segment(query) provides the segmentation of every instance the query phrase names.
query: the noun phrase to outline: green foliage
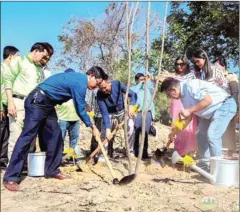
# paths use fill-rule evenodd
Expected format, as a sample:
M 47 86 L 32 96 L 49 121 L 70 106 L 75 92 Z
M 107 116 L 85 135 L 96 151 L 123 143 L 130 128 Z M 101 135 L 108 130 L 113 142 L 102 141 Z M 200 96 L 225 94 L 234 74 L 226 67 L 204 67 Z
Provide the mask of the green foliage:
M 159 119 L 162 113 L 164 113 L 166 110 L 169 114 L 170 102 L 170 100 L 165 94 L 160 92 L 160 89 L 159 90 L 156 95 L 154 103 L 155 103 L 156 117 L 156 119 Z M 160 86 L 158 87 L 160 88 Z
M 113 78 L 118 80 L 125 84 L 127 84 L 128 80 L 128 61 L 125 59 L 120 59 L 115 65 L 115 71 L 113 77 Z
M 168 29 L 167 36 L 164 47 L 165 54 L 170 55 L 172 62 L 177 56 L 186 55 L 190 59 L 193 50 L 200 47 L 207 51 L 208 55 L 212 59 L 220 55 L 224 55 L 228 59 L 232 59 L 236 65 L 239 59 L 238 49 L 239 51 L 239 2 L 202 1 L 192 1 L 190 2 L 171 2 L 171 12 L 167 19 L 168 21 Z M 161 45 L 161 38 L 154 40 L 152 47 L 155 50 L 160 51 Z M 164 63 L 168 64 L 170 61 Z

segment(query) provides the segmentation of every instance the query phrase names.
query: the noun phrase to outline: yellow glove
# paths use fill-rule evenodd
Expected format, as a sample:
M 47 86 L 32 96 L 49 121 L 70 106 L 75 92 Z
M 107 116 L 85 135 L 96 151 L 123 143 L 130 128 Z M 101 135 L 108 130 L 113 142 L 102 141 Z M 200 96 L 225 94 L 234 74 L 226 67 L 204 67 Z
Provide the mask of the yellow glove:
M 133 105 L 135 106 L 131 106 L 133 107 L 133 111 L 135 112 L 139 112 L 140 110 L 139 105 Z
M 172 127 L 176 127 L 177 128 L 181 131 L 183 130 L 186 124 L 186 120 L 179 120 L 179 118 L 176 119 L 176 120 L 172 122 Z
M 92 118 L 94 118 L 95 114 L 94 111 L 87 112 L 87 114 Z
M 196 163 L 193 159 L 193 158 L 187 155 L 182 159 L 182 160 L 185 166 L 191 167 L 191 166 L 196 164 Z

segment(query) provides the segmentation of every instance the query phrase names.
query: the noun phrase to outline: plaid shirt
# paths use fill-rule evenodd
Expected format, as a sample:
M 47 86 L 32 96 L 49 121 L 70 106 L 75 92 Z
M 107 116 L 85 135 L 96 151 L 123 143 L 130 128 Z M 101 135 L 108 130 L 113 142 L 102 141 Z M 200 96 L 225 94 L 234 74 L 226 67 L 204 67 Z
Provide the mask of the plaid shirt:
M 102 118 L 102 115 L 99 108 L 97 101 L 96 96 L 98 89 L 96 89 L 92 91 L 91 90 L 87 90 L 86 99 L 85 99 L 87 104 L 89 105 L 92 111 L 94 111 L 95 115 L 95 117 L 100 118 Z

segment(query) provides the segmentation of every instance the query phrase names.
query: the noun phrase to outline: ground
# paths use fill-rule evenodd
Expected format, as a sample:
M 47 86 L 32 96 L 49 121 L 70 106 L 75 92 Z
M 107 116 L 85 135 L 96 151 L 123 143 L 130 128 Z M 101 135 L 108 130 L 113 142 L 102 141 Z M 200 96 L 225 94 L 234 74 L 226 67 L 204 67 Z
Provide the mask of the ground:
M 151 161 L 141 163 L 140 172 L 136 179 L 133 183 L 123 186 L 113 185 L 111 175 L 107 167 L 94 166 L 81 164 L 82 172 L 78 171 L 77 167 L 74 166 L 61 169 L 63 172 L 72 176 L 72 180 L 67 180 L 61 181 L 53 179 L 27 177 L 20 183 L 20 192 L 9 192 L 1 186 L 1 212 L 17 212 L 21 211 L 28 212 L 92 212 L 122 212 L 126 211 L 139 212 L 170 212 L 175 211 L 186 212 L 211 211 L 216 211 L 220 212 L 231 211 L 238 211 L 239 188 L 229 187 L 219 187 L 211 184 L 198 174 L 187 170 L 184 171 L 182 167 L 174 167 L 170 164 L 163 168 Z M 158 132 L 158 137 L 150 137 L 150 151 L 162 146 L 167 140 L 167 135 L 170 128 L 161 124 L 157 124 Z M 128 162 L 124 159 L 111 161 L 118 178 L 128 175 Z M 81 132 L 81 144 L 85 149 L 89 149 L 90 137 L 90 132 L 86 128 L 82 127 Z M 122 147 L 124 142 L 120 134 L 116 140 L 115 146 Z M 212 200 L 212 204 L 205 203 L 205 200 Z

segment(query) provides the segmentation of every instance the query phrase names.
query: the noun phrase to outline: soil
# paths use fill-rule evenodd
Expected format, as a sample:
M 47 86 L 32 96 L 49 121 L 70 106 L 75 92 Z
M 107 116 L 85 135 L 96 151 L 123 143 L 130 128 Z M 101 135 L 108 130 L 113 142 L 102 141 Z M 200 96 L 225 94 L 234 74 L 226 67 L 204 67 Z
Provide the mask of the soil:
M 140 172 L 135 181 L 130 184 L 122 186 L 117 185 L 113 185 L 111 175 L 107 167 L 98 165 L 94 166 L 90 164 L 86 165 L 83 160 L 80 166 L 83 171 L 79 171 L 78 167 L 74 166 L 65 167 L 61 168 L 64 173 L 72 176 L 72 179 L 63 181 L 52 179 L 46 179 L 42 177 L 32 177 L 24 176 L 25 179 L 20 183 L 20 192 L 10 192 L 1 186 L 1 212 L 17 212 L 21 211 L 28 212 L 108 212 L 122 212 L 126 211 L 137 212 L 167 212 L 178 211 L 182 212 L 215 211 L 221 212 L 230 211 L 238 211 L 239 188 L 233 187 L 223 187 L 212 185 L 203 177 L 198 174 L 180 166 L 173 167 L 168 160 L 167 165 L 163 168 L 153 160 L 143 161 L 140 167 Z M 150 137 L 149 148 L 149 152 L 153 151 L 167 143 L 167 136 L 170 128 L 164 125 L 156 124 L 158 131 L 158 137 Z M 118 178 L 128 175 L 128 163 L 126 158 L 110 160 Z M 81 124 L 81 133 L 80 146 L 87 150 L 89 149 L 91 132 Z M 114 144 L 114 148 L 122 149 L 125 141 L 121 139 L 123 132 L 119 133 Z M 214 201 L 211 204 L 202 203 L 208 198 Z M 135 164 L 136 160 L 131 160 Z M 2 171 L 1 178 L 4 173 Z

